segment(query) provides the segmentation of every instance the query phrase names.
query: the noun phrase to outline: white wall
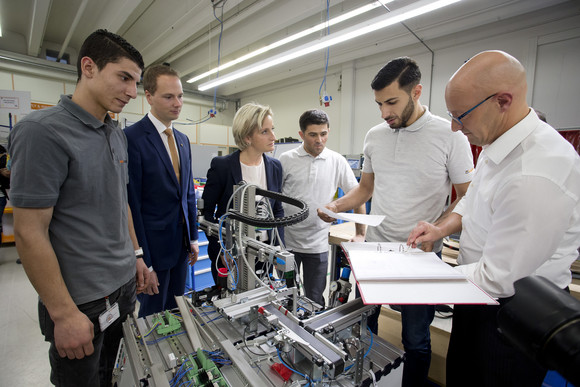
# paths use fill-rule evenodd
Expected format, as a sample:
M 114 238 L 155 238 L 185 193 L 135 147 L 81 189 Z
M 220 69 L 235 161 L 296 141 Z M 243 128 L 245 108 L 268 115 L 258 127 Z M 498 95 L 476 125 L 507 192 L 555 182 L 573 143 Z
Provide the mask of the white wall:
M 538 42 L 537 61 L 535 69 L 534 84 L 532 99 L 532 105 L 546 114 L 548 121 L 555 127 L 563 129 L 580 129 L 580 106 L 578 96 L 580 89 L 580 77 L 578 73 L 580 58 L 580 29 L 570 30 L 563 33 L 546 36 Z
M 299 134 L 300 130 L 298 121 L 301 113 L 310 109 L 322 108 L 329 116 L 331 132 L 327 146 L 336 149 L 339 144 L 339 134 L 343 129 L 340 120 L 341 109 L 340 74 L 328 74 L 326 81 L 326 93 L 333 98 L 328 108 L 320 106 L 319 91 L 323 76 L 323 72 L 321 69 L 320 78 L 307 82 L 298 82 L 294 84 L 287 84 L 275 89 L 265 92 L 260 91 L 256 94 L 245 95 L 241 100 L 242 105 L 249 102 L 255 102 L 270 106 L 274 114 L 273 118 L 276 136 L 279 138 L 284 137 L 291 137 L 300 140 Z
M 76 75 L 64 76 L 56 72 L 52 75 L 50 70 L 43 72 L 43 76 L 31 75 L 28 69 L 20 71 L 8 71 L 0 68 L 0 90 L 30 91 L 32 103 L 51 105 L 56 105 L 62 94 L 72 94 L 76 86 Z M 195 99 L 185 94 L 184 103 L 180 117 L 178 121 L 183 124 L 175 124 L 176 128 L 187 134 L 191 143 L 200 143 L 200 138 L 204 136 L 204 131 L 211 131 L 218 127 L 226 130 L 233 120 L 234 110 L 234 103 L 226 103 L 226 110 L 218 111 L 218 115 L 205 122 L 211 126 L 196 124 L 192 126 L 191 122 L 198 122 L 207 116 L 210 107 L 205 104 L 196 103 Z M 136 99 L 132 100 L 117 117 L 122 127 L 140 120 L 150 109 L 142 90 L 140 90 Z M 0 125 L 9 125 L 9 119 L 7 114 L 0 114 Z M 221 142 L 215 145 L 228 146 L 228 139 L 226 135 Z M 17 116 L 12 121 L 13 126 L 21 118 Z M 217 107 L 221 108 L 221 104 Z
M 328 112 L 331 122 L 331 133 L 327 145 L 342 154 L 361 153 L 365 134 L 371 127 L 381 122 L 380 114 L 375 102 L 370 83 L 377 71 L 389 60 L 399 56 L 411 56 L 419 63 L 423 76 L 423 93 L 420 99 L 422 104 L 427 105 L 431 96 L 430 111 L 446 118 L 446 108 L 444 100 L 444 88 L 449 77 L 470 57 L 483 50 L 497 49 L 505 51 L 516 57 L 526 67 L 528 75 L 528 103 L 546 114 L 550 123 L 555 127 L 580 127 L 580 76 L 577 69 L 580 58 L 580 16 L 574 16 L 557 21 L 520 29 L 515 25 L 501 21 L 454 36 L 427 42 L 434 51 L 432 93 L 430 89 L 431 73 L 431 53 L 421 44 L 381 53 L 329 69 L 327 91 L 333 98 L 332 106 L 322 109 Z M 241 96 L 242 103 L 254 100 L 271 106 L 275 115 L 274 122 L 278 137 L 297 136 L 298 118 L 303 111 L 310 108 L 321 108 L 318 102 L 318 89 L 323 76 L 322 71 L 318 74 L 311 74 L 269 88 L 265 87 Z

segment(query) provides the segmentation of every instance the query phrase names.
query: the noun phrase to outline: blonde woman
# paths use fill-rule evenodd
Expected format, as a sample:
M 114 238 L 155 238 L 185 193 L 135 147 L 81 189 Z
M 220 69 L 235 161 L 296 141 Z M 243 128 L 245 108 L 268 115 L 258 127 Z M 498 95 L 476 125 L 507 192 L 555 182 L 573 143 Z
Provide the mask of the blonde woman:
M 282 166 L 278 160 L 268 156 L 264 153 L 273 151 L 276 138 L 273 123 L 273 113 L 269 107 L 255 103 L 249 103 L 242 106 L 235 114 L 232 127 L 234 139 L 239 150 L 230 155 L 217 157 L 213 159 L 207 174 L 207 180 L 203 194 L 205 219 L 217 223 L 220 217 L 227 212 L 228 202 L 233 192 L 233 186 L 242 181 L 270 191 L 281 192 L 282 182 Z M 209 237 L 208 254 L 212 262 L 212 274 L 217 285 L 217 274 L 216 261 L 221 250 L 217 238 Z M 281 201 L 271 200 L 273 215 L 278 218 L 284 215 Z M 283 229 L 279 228 L 280 235 L 283 239 Z M 217 263 L 223 267 L 221 260 Z

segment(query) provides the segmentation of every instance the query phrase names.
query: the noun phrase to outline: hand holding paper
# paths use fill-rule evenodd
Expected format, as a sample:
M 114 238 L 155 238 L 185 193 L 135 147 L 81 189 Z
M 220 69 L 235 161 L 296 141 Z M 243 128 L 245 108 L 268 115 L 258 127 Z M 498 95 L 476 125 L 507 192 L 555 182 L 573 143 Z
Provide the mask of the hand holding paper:
M 336 213 L 324 207 L 319 207 L 318 211 L 323 213 L 332 218 L 355 222 L 355 223 L 368 225 L 371 226 L 378 226 L 382 222 L 385 217 L 384 215 L 369 215 L 365 214 L 345 213 Z

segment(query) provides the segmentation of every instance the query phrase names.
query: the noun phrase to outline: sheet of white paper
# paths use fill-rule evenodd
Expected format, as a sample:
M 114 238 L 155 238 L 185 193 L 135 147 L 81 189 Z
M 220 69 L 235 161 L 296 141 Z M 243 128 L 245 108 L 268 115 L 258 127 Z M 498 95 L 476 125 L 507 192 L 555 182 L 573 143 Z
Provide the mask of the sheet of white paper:
M 331 211 L 324 207 L 318 208 L 324 213 L 333 218 L 338 219 L 355 222 L 361 224 L 372 226 L 378 226 L 383 220 L 385 216 L 383 215 L 373 215 L 350 213 L 336 213 Z

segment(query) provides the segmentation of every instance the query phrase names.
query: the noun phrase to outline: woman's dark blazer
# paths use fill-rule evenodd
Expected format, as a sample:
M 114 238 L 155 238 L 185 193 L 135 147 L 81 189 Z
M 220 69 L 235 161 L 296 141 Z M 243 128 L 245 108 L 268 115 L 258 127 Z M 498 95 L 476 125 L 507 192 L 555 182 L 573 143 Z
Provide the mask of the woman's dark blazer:
M 210 168 L 207 173 L 207 179 L 203 194 L 204 207 L 203 214 L 205 219 L 212 222 L 217 223 L 219 219 L 227 210 L 226 206 L 233 192 L 233 186 L 243 180 L 242 176 L 240 160 L 240 151 L 237 151 L 230 155 L 216 157 L 211 160 Z M 282 180 L 283 176 L 281 163 L 277 160 L 264 154 L 263 159 L 265 167 L 267 186 L 268 191 L 281 192 L 282 188 Z M 213 263 L 217 257 L 220 249 L 218 239 L 213 237 L 208 237 L 208 254 L 212 262 L 212 272 L 215 281 L 217 278 L 217 271 Z M 284 212 L 280 201 L 271 199 L 271 204 L 275 218 L 284 217 Z M 283 241 L 283 228 L 281 227 L 277 229 Z

